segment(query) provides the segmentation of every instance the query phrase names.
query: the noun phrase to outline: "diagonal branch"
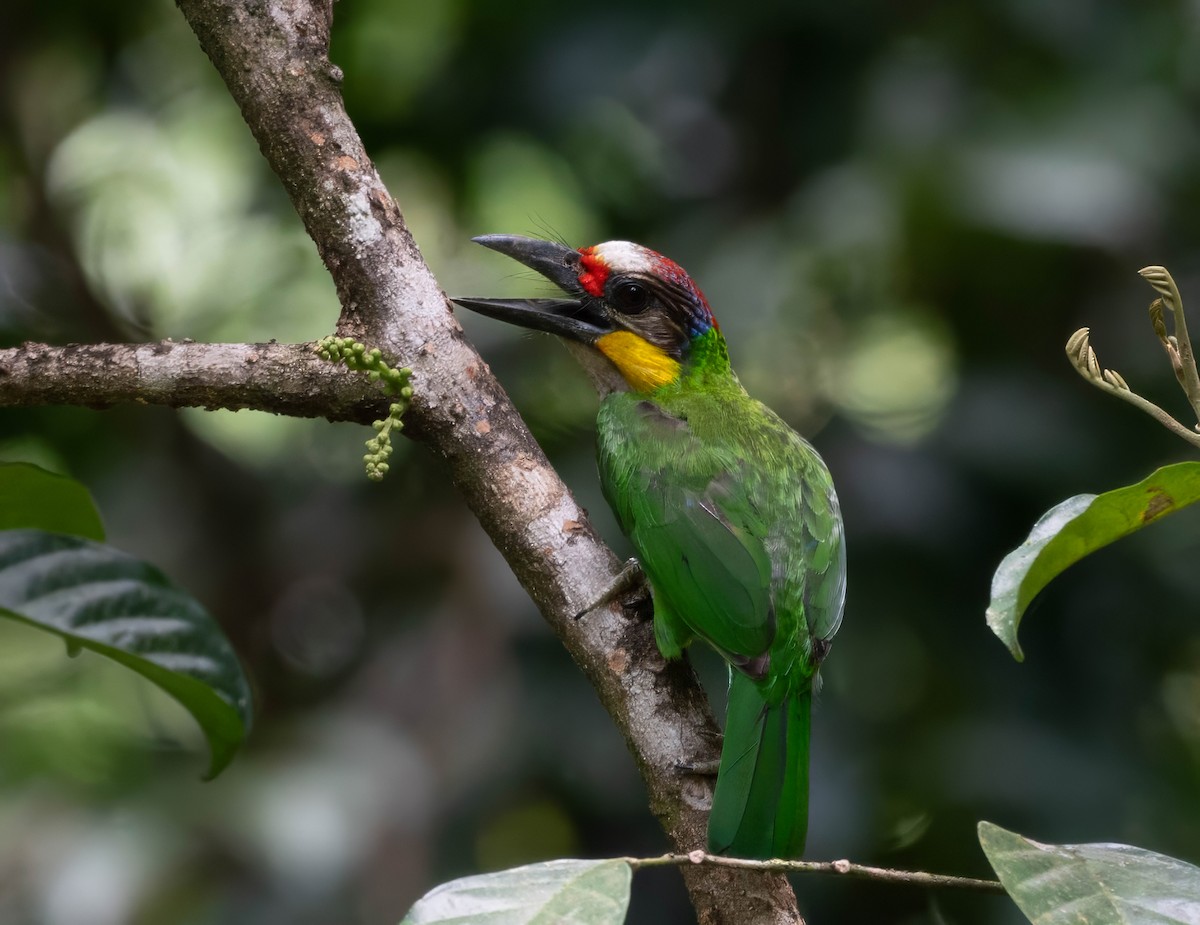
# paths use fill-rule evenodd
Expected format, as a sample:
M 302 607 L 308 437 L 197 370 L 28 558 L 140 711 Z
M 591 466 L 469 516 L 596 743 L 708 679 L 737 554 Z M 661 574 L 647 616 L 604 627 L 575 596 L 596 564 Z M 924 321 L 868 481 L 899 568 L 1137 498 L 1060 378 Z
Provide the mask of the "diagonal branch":
M 624 619 L 614 607 L 596 611 L 578 622 L 571 618 L 598 597 L 618 571 L 618 560 L 595 535 L 583 511 L 554 472 L 495 379 L 464 337 L 438 284 L 423 261 L 398 208 L 383 185 L 343 107 L 338 86 L 342 74 L 327 58 L 333 4 L 314 0 L 179 0 L 179 7 L 226 84 L 272 168 L 282 182 L 335 283 L 343 310 L 337 331 L 377 347 L 413 371 L 414 396 L 410 419 L 427 447 L 444 461 L 452 480 L 577 663 L 581 666 L 628 742 L 648 787 L 651 806 L 678 850 L 692 850 L 703 843 L 712 783 L 677 771 L 680 762 L 696 764 L 716 758 L 716 730 L 703 693 L 685 664 L 663 664 L 646 624 Z M 783 875 L 703 866 L 686 870 L 685 878 L 701 923 L 800 923 L 792 891 Z

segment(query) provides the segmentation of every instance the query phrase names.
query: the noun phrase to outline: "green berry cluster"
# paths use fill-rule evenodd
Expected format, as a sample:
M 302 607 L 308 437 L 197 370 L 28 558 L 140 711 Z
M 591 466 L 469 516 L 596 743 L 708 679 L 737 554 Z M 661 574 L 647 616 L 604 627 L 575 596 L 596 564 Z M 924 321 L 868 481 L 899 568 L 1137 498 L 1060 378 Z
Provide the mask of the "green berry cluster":
M 411 370 L 407 368 L 393 369 L 383 359 L 379 348 L 369 348 L 349 337 L 329 336 L 316 341 L 315 352 L 325 360 L 343 363 L 351 370 L 367 373 L 370 379 L 381 384 L 385 393 L 396 400 L 389 407 L 388 417 L 372 423 L 377 435 L 366 441 L 367 453 L 364 458 L 367 477 L 375 482 L 381 480 L 389 469 L 388 459 L 392 453 L 391 434 L 403 429 L 402 416 L 408 409 L 413 392 L 410 382 Z

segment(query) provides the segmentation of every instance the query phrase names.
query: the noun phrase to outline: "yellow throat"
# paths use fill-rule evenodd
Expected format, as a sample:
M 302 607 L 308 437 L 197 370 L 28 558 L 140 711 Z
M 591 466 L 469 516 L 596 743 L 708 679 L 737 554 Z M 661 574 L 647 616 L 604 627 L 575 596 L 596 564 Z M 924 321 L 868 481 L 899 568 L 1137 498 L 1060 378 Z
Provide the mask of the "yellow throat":
M 600 337 L 595 343 L 596 347 L 615 365 L 633 390 L 641 392 L 650 392 L 677 379 L 681 368 L 680 363 L 661 349 L 638 335 L 628 331 L 617 331 Z

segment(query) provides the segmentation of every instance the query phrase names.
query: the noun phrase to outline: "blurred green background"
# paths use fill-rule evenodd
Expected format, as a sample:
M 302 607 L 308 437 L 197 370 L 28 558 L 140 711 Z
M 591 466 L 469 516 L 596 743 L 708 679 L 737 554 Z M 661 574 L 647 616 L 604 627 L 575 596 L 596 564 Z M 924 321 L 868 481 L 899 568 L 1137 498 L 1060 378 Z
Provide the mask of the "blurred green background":
M 745 384 L 813 439 L 835 473 L 849 534 L 850 594 L 815 717 L 810 856 L 986 876 L 973 825 L 983 817 L 1043 841 L 1122 841 L 1200 861 L 1200 645 L 1197 514 L 1186 512 L 1075 567 L 1037 603 L 1022 633 L 1029 661 L 1016 665 L 983 624 L 991 571 L 1045 509 L 1068 495 L 1129 484 L 1188 450 L 1150 420 L 1082 383 L 1062 355 L 1067 335 L 1087 323 L 1102 362 L 1182 416 L 1187 409 L 1146 320 L 1142 264 L 1164 263 L 1199 305 L 1200 8 L 1194 3 L 1127 4 L 1102 0 L 693 4 L 339 0 L 332 57 L 344 69 L 346 102 L 434 272 L 452 294 L 545 294 L 544 284 L 468 240 L 485 231 L 557 236 L 580 245 L 621 236 L 678 259 L 708 293 Z M 429 454 L 405 443 L 382 486 L 361 476 L 363 428 L 243 414 L 121 408 L 0 411 L 0 458 L 33 460 L 81 479 L 95 491 L 114 544 L 156 562 L 220 617 L 252 676 L 260 715 L 247 749 L 216 783 L 200 783 L 204 761 L 186 717 L 144 684 L 21 627 L 0 624 L 0 920 L 8 925 L 395 924 L 418 894 L 451 877 L 550 857 L 656 853 L 666 850 L 622 740 Z M 332 331 L 338 310 L 332 284 L 209 63 L 169 0 L 58 0 L 0 10 L 0 330 L 4 342 L 160 339 L 304 341 Z M 624 551 L 594 478 L 589 387 L 558 344 L 470 316 L 465 325 L 604 534 Z M 1007 901 L 805 877 L 795 883 L 809 922 L 1021 922 Z M 675 871 L 637 874 L 631 923 L 693 920 Z M 698 659 L 712 690 L 721 686 L 713 659 Z

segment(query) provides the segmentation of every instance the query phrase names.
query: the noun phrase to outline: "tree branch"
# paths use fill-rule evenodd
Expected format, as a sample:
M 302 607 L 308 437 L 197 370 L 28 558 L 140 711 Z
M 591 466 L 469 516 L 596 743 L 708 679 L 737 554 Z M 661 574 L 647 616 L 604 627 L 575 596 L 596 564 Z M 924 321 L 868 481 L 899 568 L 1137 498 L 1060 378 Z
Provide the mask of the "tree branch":
M 310 344 L 208 344 L 166 341 L 154 344 L 110 344 L 54 346 L 31 343 L 0 351 L 0 407 L 60 404 L 104 408 L 121 403 L 159 404 L 169 406 L 260 410 L 297 417 L 318 417 L 367 423 L 386 414 L 388 399 L 364 377 L 316 357 Z
M 496 380 L 468 343 L 344 110 L 338 87 L 341 73 L 327 58 L 333 4 L 314 0 L 179 0 L 179 7 L 227 85 L 271 167 L 280 178 L 335 283 L 343 310 L 337 331 L 377 347 L 413 372 L 414 397 L 410 417 L 423 442 L 443 460 L 456 486 L 577 663 L 581 666 L 627 741 L 647 785 L 651 807 L 679 851 L 703 845 L 712 781 L 678 772 L 679 762 L 700 763 L 716 758 L 718 736 L 705 697 L 686 663 L 665 664 L 658 654 L 648 624 L 624 619 L 617 606 L 596 611 L 577 622 L 571 617 L 596 600 L 618 571 L 619 562 L 594 533 L 586 516 L 546 460 Z M 701 923 L 795 923 L 801 920 L 785 876 L 695 864 L 683 873 Z

